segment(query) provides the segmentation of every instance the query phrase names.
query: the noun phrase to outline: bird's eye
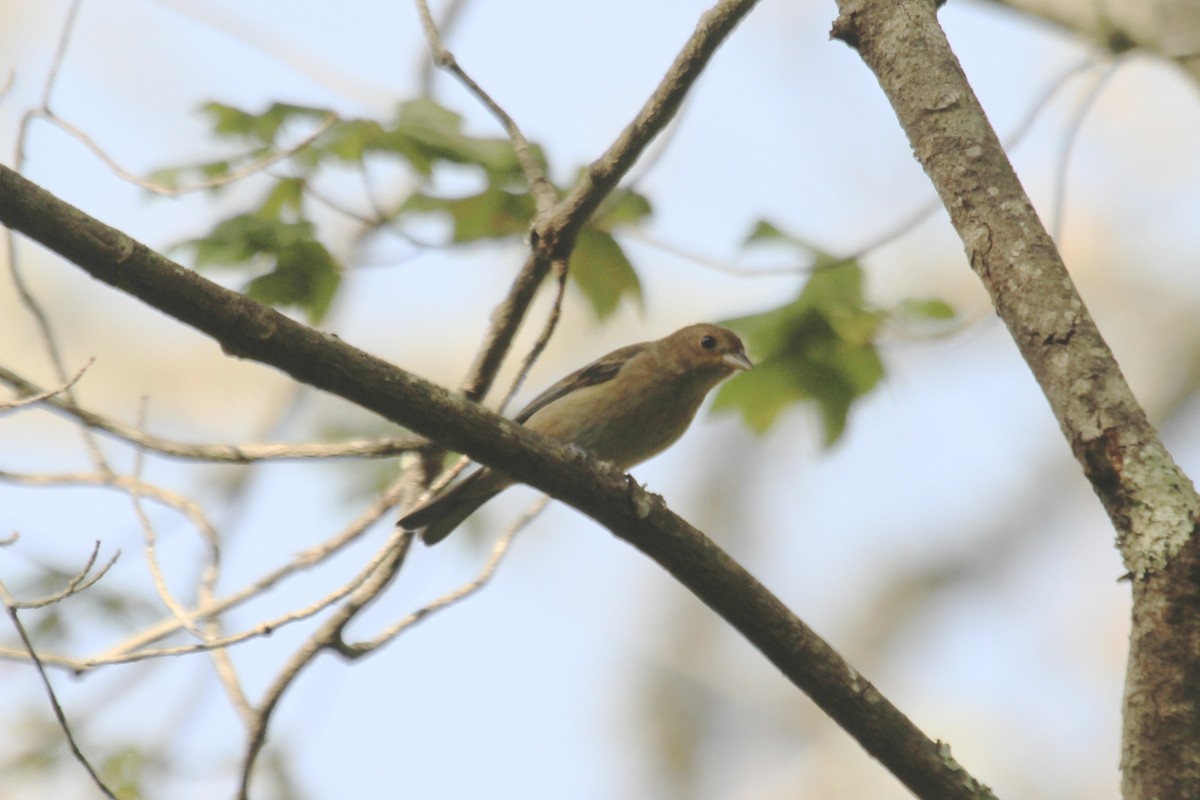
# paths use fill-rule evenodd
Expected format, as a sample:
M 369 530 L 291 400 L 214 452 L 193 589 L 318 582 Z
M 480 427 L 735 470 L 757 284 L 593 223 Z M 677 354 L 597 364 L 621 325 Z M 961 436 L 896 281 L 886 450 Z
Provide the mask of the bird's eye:
M 716 346 L 717 342 L 716 338 L 711 335 L 706 335 L 701 338 L 700 343 L 701 347 L 706 350 L 711 350 Z

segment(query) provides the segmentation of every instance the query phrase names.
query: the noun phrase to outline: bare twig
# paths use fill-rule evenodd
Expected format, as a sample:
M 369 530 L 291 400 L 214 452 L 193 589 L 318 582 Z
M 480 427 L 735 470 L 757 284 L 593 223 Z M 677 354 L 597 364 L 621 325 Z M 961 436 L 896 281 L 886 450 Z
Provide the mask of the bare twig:
M 149 498 L 182 514 L 206 537 L 215 538 L 215 530 L 198 503 L 176 492 L 134 478 L 112 473 L 60 473 L 34 474 L 0 470 L 0 480 L 20 485 L 39 486 L 87 486 L 112 488 L 127 493 L 132 493 Z
M 1121 62 L 1119 58 L 1109 63 L 1106 69 L 1100 74 L 1079 103 L 1072 116 L 1062 142 L 1054 178 L 1054 194 L 1051 208 L 1049 229 L 1053 239 L 1061 245 L 1065 217 L 1067 177 L 1071 156 L 1086 117 L 1116 72 Z
M 258 623 L 246 630 L 217 638 L 206 637 L 204 641 L 171 647 L 149 648 L 151 644 L 186 626 L 173 615 L 96 656 L 83 658 L 73 658 L 57 655 L 42 655 L 44 663 L 81 673 L 99 667 L 212 651 L 270 635 L 282 627 L 311 617 L 347 596 L 376 571 L 387 556 L 386 551 L 381 551 L 349 582 L 328 595 L 306 606 Z M 356 539 L 395 506 L 406 489 L 404 480 L 397 480 L 344 530 L 324 544 L 300 554 L 292 561 L 236 592 L 187 612 L 187 619 L 193 623 L 217 618 L 223 613 L 261 595 L 287 577 L 301 570 L 311 569 Z M 0 647 L 0 658 L 23 658 L 23 652 Z
M 459 18 L 466 4 L 465 0 L 449 0 L 443 8 L 441 22 L 436 26 L 441 38 L 444 39 L 453 29 Z M 418 81 L 419 92 L 426 97 L 432 96 L 434 70 L 437 66 L 436 60 L 431 52 L 421 59 Z
M 490 581 L 510 547 L 515 536 L 520 531 L 547 506 L 550 499 L 544 496 L 533 503 L 508 529 L 493 545 L 489 558 L 477 576 L 469 582 L 427 604 L 399 620 L 369 641 L 354 643 L 339 642 L 336 646 L 337 651 L 348 658 L 356 659 L 386 645 L 401 633 L 433 614 L 462 601 L 479 591 Z
M 415 0 L 423 29 L 434 63 L 454 75 L 501 123 L 513 145 L 515 155 L 528 183 L 539 213 L 549 210 L 557 200 L 557 193 L 534 154 L 533 149 L 515 121 L 458 63 L 455 57 L 445 44 L 430 11 L 427 0 Z
M 63 732 L 73 756 L 84 768 L 99 790 L 111 800 L 117 799 L 98 774 L 81 750 L 73 734 L 69 723 L 57 697 L 44 666 L 23 624 L 20 620 L 18 612 L 6 587 L 0 581 L 0 600 L 4 603 L 6 611 L 24 647 L 29 659 L 33 664 L 39 675 L 57 721 Z
M 15 240 L 11 232 L 6 228 L 4 232 L 10 276 L 21 304 L 34 320 L 57 380 L 68 387 L 63 391 L 64 396 L 74 402 L 74 393 L 70 387 L 64 359 L 49 317 L 27 284 L 20 266 Z M 23 114 L 17 132 L 14 168 L 19 173 L 25 166 L 27 140 L 31 123 L 41 110 L 47 110 L 75 27 L 82 0 L 72 0 L 68 8 L 42 90 L 39 109 L 32 109 Z M 111 471 L 98 444 L 90 433 L 84 429 L 81 433 L 83 443 L 97 469 Z
M 565 293 L 567 274 L 567 262 L 562 259 L 555 259 L 552 269 L 556 279 L 555 295 L 551 307 L 538 338 L 531 347 L 524 359 L 506 394 L 498 407 L 498 413 L 502 413 L 519 391 L 533 365 L 547 346 L 561 316 L 561 308 Z
M 157 558 L 157 537 L 155 529 L 142 507 L 140 495 L 141 480 L 135 472 L 124 483 L 133 505 L 135 513 L 143 530 L 144 540 L 144 550 L 148 569 L 156 591 L 162 602 L 183 627 L 199 640 L 204 641 L 204 634 L 189 618 L 186 610 L 175 598 L 166 582 Z
M 172 186 L 144 179 L 124 168 L 84 131 L 63 119 L 46 107 L 35 112 L 37 116 L 45 119 L 73 137 L 88 149 L 116 175 L 122 180 L 159 195 L 173 197 L 228 185 L 265 170 L 276 164 L 293 156 L 310 145 L 338 121 L 337 115 L 331 112 L 322 117 L 315 130 L 290 147 L 263 155 L 226 174 L 182 186 Z
M 71 596 L 85 591 L 98 582 L 116 562 L 120 555 L 120 550 L 116 551 L 100 570 L 88 577 L 96 561 L 101 543 L 97 540 L 89 557 L 84 566 L 69 580 L 62 590 L 53 594 L 34 600 L 19 601 L 14 599 L 10 599 L 10 605 L 17 609 L 31 609 L 43 607 L 57 603 Z
M 324 649 L 336 647 L 346 625 L 379 596 L 398 572 L 406 557 L 413 539 L 413 533 L 394 528 L 391 536 L 380 551 L 374 570 L 352 593 L 292 656 L 272 682 L 259 705 L 248 734 L 238 795 L 241 800 L 247 799 L 254 765 L 264 743 L 271 718 L 282 697 L 304 668 L 311 664 Z
M 817 267 L 811 262 L 795 265 L 783 265 L 771 267 L 740 267 L 711 257 L 697 251 L 691 250 L 659 239 L 639 229 L 631 229 L 620 233 L 622 237 L 628 238 L 674 256 L 684 259 L 707 269 L 739 277 L 773 277 L 808 274 Z
M 0 380 L 22 393 L 33 394 L 37 398 L 21 398 L 20 403 L 31 402 L 35 399 L 54 410 L 70 416 L 88 427 L 110 434 L 133 446 L 168 456 L 221 463 L 247 464 L 259 461 L 277 460 L 392 457 L 428 445 L 428 440 L 418 436 L 405 436 L 354 440 L 332 443 L 283 444 L 279 443 L 209 444 L 184 443 L 151 434 L 80 407 L 75 402 L 58 397 L 65 389 L 46 390 L 7 368 L 0 366 Z
M 783 275 L 812 273 L 815 263 L 766 267 L 741 267 L 656 238 L 640 229 L 622 231 L 621 236 L 632 239 L 711 270 L 741 277 L 777 277 Z M 1093 68 L 1097 63 L 1097 57 L 1090 55 L 1065 69 L 1048 82 L 1040 94 L 1036 96 L 1026 112 L 1004 139 L 1006 149 L 1011 149 L 1020 143 L 1032 128 L 1033 124 L 1063 87 L 1076 76 Z M 842 257 L 837 263 L 857 260 L 902 237 L 943 207 L 936 196 L 913 210 L 902 220 Z M 1107 81 L 1107 71 L 1101 82 Z M 1086 107 L 1077 113 L 1083 114 Z
M 87 370 L 94 362 L 94 358 L 88 360 L 86 364 L 64 383 L 57 388 L 42 390 L 38 390 L 30 384 L 16 387 L 20 391 L 26 392 L 26 394 L 13 401 L 0 402 L 0 412 L 33 405 L 52 398 L 65 392 L 76 384 Z
M 314 567 L 356 540 L 395 506 L 407 489 L 403 480 L 397 480 L 345 529 L 325 543 L 297 555 L 292 561 L 275 569 L 239 590 L 189 613 L 192 620 L 200 620 L 213 618 L 258 596 L 293 574 Z M 175 632 L 181 627 L 177 620 L 169 619 L 155 624 L 112 648 L 88 664 L 94 666 L 103 663 L 119 663 L 119 659 L 141 652 L 146 646 Z M 253 633 L 237 639 L 269 634 L 280 625 L 310 616 L 324 608 L 326 604 L 316 604 L 307 610 L 283 616 L 270 623 L 256 626 Z M 331 596 L 331 601 L 341 597 Z
M 145 448 L 136 448 L 129 493 L 135 512 L 143 529 L 147 564 L 155 587 L 161 600 L 181 626 L 207 646 L 217 676 L 237 713 L 248 725 L 254 714 L 226 648 L 212 646 L 212 641 L 220 636 L 220 622 L 218 617 L 211 617 L 199 624 L 192 621 L 189 614 L 170 592 L 156 555 L 156 531 L 142 505 L 138 488 L 142 484 L 141 477 L 144 464 Z M 200 574 L 196 603 L 201 607 L 211 604 L 219 571 L 221 551 L 215 529 L 201 526 L 200 531 L 208 552 L 208 559 Z M 147 399 L 143 398 L 138 411 L 138 430 L 143 428 Z

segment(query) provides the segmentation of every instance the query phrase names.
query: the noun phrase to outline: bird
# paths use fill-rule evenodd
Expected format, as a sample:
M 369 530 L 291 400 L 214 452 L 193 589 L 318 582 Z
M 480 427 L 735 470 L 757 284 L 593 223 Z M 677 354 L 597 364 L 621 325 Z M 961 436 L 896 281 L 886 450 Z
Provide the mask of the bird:
M 753 369 L 742 342 L 732 330 L 713 324 L 701 323 L 687 326 L 659 340 L 638 343 L 619 348 L 561 379 L 531 401 L 513 420 L 542 435 L 573 444 L 625 471 L 665 450 L 684 434 L 709 391 L 736 372 Z M 439 543 L 487 501 L 514 483 L 507 475 L 483 466 L 409 510 L 397 523 L 405 531 L 419 530 L 426 545 Z

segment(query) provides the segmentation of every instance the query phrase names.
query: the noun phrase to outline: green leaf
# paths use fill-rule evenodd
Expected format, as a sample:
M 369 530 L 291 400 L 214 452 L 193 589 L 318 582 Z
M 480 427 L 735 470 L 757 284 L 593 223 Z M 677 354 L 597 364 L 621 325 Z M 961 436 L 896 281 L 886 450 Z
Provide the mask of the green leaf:
M 361 163 L 366 152 L 380 148 L 381 144 L 387 136 L 387 132 L 381 124 L 373 120 L 357 119 L 349 119 L 336 122 L 322 138 L 319 144 L 301 153 L 310 152 L 329 153 L 341 161 L 349 163 Z
M 948 321 L 955 320 L 957 316 L 955 309 L 948 303 L 940 299 L 934 298 L 905 298 L 895 311 L 911 318 L 935 321 Z
M 152 760 L 148 753 L 133 745 L 127 745 L 120 748 L 103 760 L 98 766 L 98 771 L 105 784 L 119 800 L 135 800 L 144 797 L 142 788 L 148 771 L 152 766 Z
M 314 239 L 289 245 L 277 251 L 275 269 L 250 281 L 246 288 L 246 293 L 259 301 L 276 306 L 297 306 L 304 310 L 312 322 L 319 323 L 327 313 L 340 282 L 339 265 L 325 247 Z
M 258 210 L 259 215 L 273 219 L 282 219 L 285 212 L 290 212 L 294 218 L 300 216 L 301 207 L 304 203 L 304 179 L 298 178 L 280 178 L 276 183 Z
M 842 261 L 816 270 L 795 300 L 779 308 L 725 323 L 745 336 L 750 350 L 759 360 L 754 370 L 728 381 L 716 396 L 715 409 L 738 409 L 749 426 L 760 433 L 768 429 L 788 406 L 803 400 L 813 400 L 820 410 L 827 446 L 833 444 L 843 434 L 852 403 L 872 389 L 884 376 L 884 368 L 874 343 L 883 315 L 867 307 L 863 296 L 861 267 L 855 261 Z
M 253 263 L 267 265 L 270 271 L 251 280 L 245 289 L 249 295 L 263 302 L 279 306 L 294 306 L 302 308 L 313 322 L 319 322 L 324 317 L 340 284 L 340 266 L 329 252 L 316 238 L 313 224 L 306 220 L 292 222 L 279 220 L 260 213 L 237 215 L 218 223 L 209 236 L 184 243 L 195 251 L 197 268 Z
M 759 220 L 743 242 L 744 247 L 759 244 L 785 244 L 800 250 L 807 255 L 814 255 L 833 261 L 834 257 L 813 244 L 802 239 L 792 234 L 787 233 L 771 222 L 766 220 Z
M 432 161 L 441 160 L 464 164 L 475 164 L 481 167 L 497 182 L 523 178 L 512 143 L 507 138 L 469 136 L 462 133 L 462 117 L 425 97 L 402 104 L 395 129 L 396 135 L 405 139 L 414 152 L 423 154 Z M 534 147 L 534 157 L 545 167 L 544 157 L 539 148 Z
M 298 217 L 302 209 L 303 196 L 305 181 L 299 178 L 280 178 L 268 195 L 258 212 L 262 216 L 278 220 L 284 216 L 284 212 L 290 212 Z
M 227 266 L 249 262 L 264 254 L 274 254 L 291 245 L 314 240 L 314 231 L 311 223 L 306 221 L 290 222 L 282 221 L 257 213 L 248 213 L 229 218 L 218 223 L 208 236 L 186 242 L 182 246 L 191 248 L 195 251 L 197 268 Z
M 528 193 L 517 194 L 492 187 L 478 194 L 460 198 L 440 198 L 420 193 L 410 196 L 399 210 L 401 214 L 411 212 L 441 213 L 449 216 L 453 224 L 453 241 L 458 243 L 523 235 L 528 229 L 535 212 L 533 200 Z
M 587 299 L 598 319 L 603 320 L 614 312 L 623 298 L 628 297 L 640 305 L 642 300 L 641 284 L 636 272 L 620 246 L 611 234 L 593 229 L 586 229 L 580 232 L 571 256 L 568 274 Z
M 327 109 L 282 103 L 274 103 L 265 111 L 259 114 L 254 114 L 235 107 L 214 102 L 203 105 L 201 110 L 212 120 L 215 133 L 222 136 L 254 138 L 265 144 L 272 144 L 282 127 L 294 118 L 321 119 L 331 112 Z
M 611 231 L 622 225 L 631 225 L 642 221 L 652 213 L 651 204 L 645 196 L 627 189 L 617 189 L 604 200 L 588 226 L 605 231 Z
M 789 365 L 780 359 L 756 364 L 752 371 L 740 374 L 736 378 L 725 383 L 716 396 L 712 407 L 714 411 L 733 410 L 741 412 L 744 421 L 757 435 L 766 432 L 774 423 L 780 414 L 796 402 L 811 398 L 796 379 Z
M 759 219 L 756 223 L 752 231 L 743 241 L 743 246 L 765 241 L 775 241 L 786 240 L 786 237 L 780 229 L 768 221 Z

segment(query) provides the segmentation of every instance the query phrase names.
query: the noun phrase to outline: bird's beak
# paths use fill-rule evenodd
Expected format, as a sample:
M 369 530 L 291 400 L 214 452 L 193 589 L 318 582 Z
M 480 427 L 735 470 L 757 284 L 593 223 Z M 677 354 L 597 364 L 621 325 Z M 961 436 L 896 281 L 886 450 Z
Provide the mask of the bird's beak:
M 722 359 L 726 364 L 735 369 L 747 371 L 752 370 L 753 366 L 751 362 L 744 352 L 738 351 L 739 352 L 725 354 Z

